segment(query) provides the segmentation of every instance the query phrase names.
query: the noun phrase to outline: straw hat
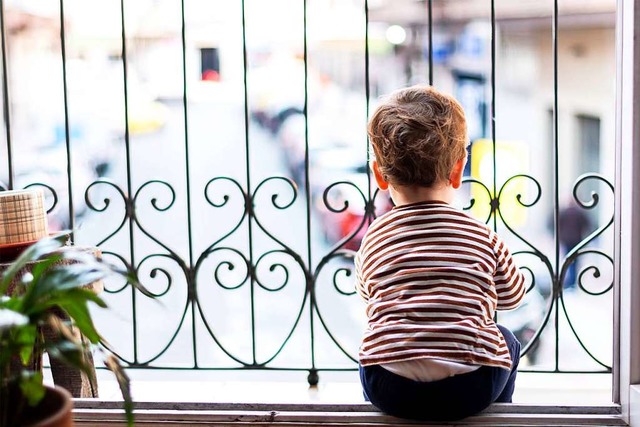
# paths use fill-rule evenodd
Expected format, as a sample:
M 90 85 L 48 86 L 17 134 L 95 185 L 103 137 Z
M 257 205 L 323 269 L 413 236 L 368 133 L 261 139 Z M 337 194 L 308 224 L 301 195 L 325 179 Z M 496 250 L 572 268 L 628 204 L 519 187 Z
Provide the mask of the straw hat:
M 40 189 L 26 189 L 24 190 L 9 190 L 0 192 L 0 257 L 5 258 L 12 254 L 16 256 L 22 250 L 39 239 L 48 236 L 48 230 L 47 213 L 44 204 L 44 192 Z

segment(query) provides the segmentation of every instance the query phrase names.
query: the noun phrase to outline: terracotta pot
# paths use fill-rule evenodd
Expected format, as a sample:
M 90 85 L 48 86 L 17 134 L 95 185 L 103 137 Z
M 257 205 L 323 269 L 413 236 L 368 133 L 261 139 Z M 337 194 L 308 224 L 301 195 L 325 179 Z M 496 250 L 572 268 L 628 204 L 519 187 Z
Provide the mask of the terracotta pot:
M 72 416 L 73 402 L 71 394 L 63 388 L 59 387 L 51 387 L 47 386 L 45 395 L 41 402 L 34 407 L 27 408 L 19 420 L 19 425 L 26 427 L 71 427 L 74 425 Z

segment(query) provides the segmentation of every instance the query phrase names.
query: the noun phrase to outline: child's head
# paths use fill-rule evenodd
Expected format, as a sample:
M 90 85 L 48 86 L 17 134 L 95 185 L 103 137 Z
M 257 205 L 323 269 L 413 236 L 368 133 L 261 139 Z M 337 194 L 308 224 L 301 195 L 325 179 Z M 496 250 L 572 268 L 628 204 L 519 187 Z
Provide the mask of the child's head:
M 453 98 L 440 92 L 429 86 L 414 86 L 393 92 L 376 110 L 369 122 L 368 132 L 378 166 L 384 180 L 393 185 L 430 187 L 435 184 L 447 180 L 455 164 L 466 156 L 467 138 L 466 122 L 462 106 Z

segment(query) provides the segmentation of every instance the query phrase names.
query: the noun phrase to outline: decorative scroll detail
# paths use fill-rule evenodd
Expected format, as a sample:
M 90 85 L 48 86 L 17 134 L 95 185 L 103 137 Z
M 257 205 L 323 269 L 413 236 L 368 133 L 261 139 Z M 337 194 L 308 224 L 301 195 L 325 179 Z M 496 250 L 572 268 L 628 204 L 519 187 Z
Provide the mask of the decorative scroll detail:
M 237 189 L 241 196 L 245 206 L 242 214 L 233 227 L 229 231 L 216 241 L 210 245 L 202 253 L 198 258 L 195 267 L 195 273 L 199 270 L 200 265 L 206 258 L 214 247 L 219 243 L 234 233 L 240 227 L 247 215 L 248 196 L 244 192 L 243 188 L 236 180 L 226 177 L 217 177 L 210 180 L 206 185 L 204 191 L 204 196 L 207 202 L 212 206 L 216 208 L 222 208 L 226 206 L 231 197 L 229 194 L 223 194 L 222 198 L 222 202 L 217 202 L 211 199 L 210 193 L 213 189 L 214 185 L 218 185 L 225 182 L 230 183 L 234 189 Z
M 236 249 L 227 247 L 219 247 L 206 251 L 207 257 L 211 255 L 222 251 L 226 251 L 237 260 L 225 260 L 218 262 L 213 271 L 214 282 L 221 288 L 228 290 L 236 290 L 240 288 L 246 283 L 250 276 L 249 262 L 246 258 L 243 253 Z M 239 274 L 239 278 L 237 281 L 230 283 L 224 277 L 236 269 L 236 265 L 242 266 L 244 273 Z
M 289 200 L 283 204 L 279 204 L 279 193 L 275 192 L 271 195 L 271 202 L 274 207 L 279 210 L 285 210 L 293 205 L 297 198 L 297 188 L 294 182 L 288 178 L 280 177 L 271 177 L 262 181 L 256 188 L 251 199 L 251 210 L 254 214 L 253 219 L 261 231 L 280 247 L 284 249 L 282 250 L 289 255 L 304 269 L 304 263 L 301 257 L 296 254 L 291 248 L 273 234 L 263 225 L 254 209 L 253 204 L 257 194 L 264 185 L 268 183 L 281 182 L 286 184 L 286 189 L 291 192 Z M 283 266 L 286 274 L 288 275 L 287 269 Z
M 173 187 L 166 182 L 158 180 L 152 180 L 145 183 L 139 188 L 134 197 L 132 203 L 133 208 L 130 215 L 134 220 L 141 232 L 164 249 L 171 254 L 171 258 L 175 260 L 180 266 L 182 270 L 186 272 L 187 267 L 184 261 L 164 243 L 150 233 L 142 224 L 136 213 L 138 203 L 143 191 L 150 186 L 156 184 L 160 189 L 164 189 L 169 192 L 169 200 L 164 202 L 166 204 L 160 204 L 157 197 L 151 197 L 150 202 L 151 206 L 159 212 L 164 212 L 170 209 L 174 205 L 176 197 Z
M 181 260 L 173 255 L 161 254 L 152 254 L 145 257 L 138 263 L 137 272 L 139 279 L 144 282 L 146 288 L 154 297 L 158 298 L 167 294 L 171 288 L 173 281 L 171 274 L 164 268 L 158 266 L 146 267 L 147 261 L 158 259 L 165 259 L 170 260 L 179 265 L 181 269 L 184 267 L 182 260 Z M 160 280 L 164 280 L 164 285 L 160 286 L 154 285 Z M 148 275 L 144 274 L 149 267 Z M 160 287 L 160 291 L 155 291 L 153 290 Z M 150 279 L 145 280 L 146 276 Z
M 204 190 L 204 194 L 205 198 L 209 204 L 217 208 L 221 208 L 224 207 L 231 197 L 227 194 L 224 194 L 222 198 L 222 202 L 216 202 L 211 199 L 210 193 L 211 189 L 214 184 L 218 184 L 224 182 L 229 182 L 240 191 L 240 193 L 244 195 L 244 191 L 241 185 L 235 180 L 231 178 L 225 177 L 217 177 L 210 180 L 206 185 Z
M 614 190 L 613 185 L 600 174 L 590 173 L 588 174 L 580 175 L 574 186 L 572 194 L 574 199 L 579 206 L 585 209 L 594 209 L 599 205 L 600 195 L 594 191 L 592 191 L 590 200 L 585 201 L 581 200 L 578 194 L 580 187 L 584 185 L 589 181 L 595 181 L 606 185 L 613 195 Z M 568 260 L 573 260 L 585 246 L 592 242 L 613 224 L 614 216 L 613 208 L 611 214 L 607 221 L 583 239 L 577 246 L 573 248 L 567 253 L 566 258 Z
M 539 182 L 529 175 L 523 174 L 518 174 L 507 179 L 500 189 L 497 198 L 499 205 L 502 203 L 503 196 L 506 195 L 505 190 L 512 182 L 518 179 L 524 179 L 529 181 L 534 184 L 535 184 L 536 192 L 535 196 L 532 201 L 528 202 L 523 201 L 523 197 L 521 193 L 516 194 L 516 200 L 520 206 L 527 208 L 534 206 L 541 198 L 542 190 Z M 542 252 L 517 232 L 515 230 L 511 225 L 507 223 L 500 208 L 496 209 L 502 222 L 508 230 L 520 240 L 529 246 L 538 254 L 542 256 Z
M 277 176 L 273 176 L 275 177 L 270 177 L 264 180 L 258 185 L 254 191 L 254 199 L 259 190 L 268 183 L 275 182 L 282 182 L 288 185 L 286 187 L 291 193 L 290 200 L 284 204 L 280 205 L 278 199 L 279 197 L 279 193 L 272 193 L 271 200 L 274 207 L 280 210 L 284 210 L 288 208 L 293 205 L 296 200 L 298 195 L 296 183 L 289 178 Z
M 140 235 L 158 245 L 159 252 L 146 255 L 131 265 L 123 255 L 105 249 L 104 254 L 138 274 L 144 285 L 158 298 L 167 297 L 178 284 L 186 283 L 185 304 L 176 315 L 176 324 L 159 350 L 145 360 L 124 360 L 133 368 L 174 368 L 159 361 L 176 345 L 177 338 L 193 322 L 206 332 L 218 349 L 239 369 L 303 369 L 315 372 L 330 368 L 312 364 L 304 369 L 273 365 L 288 347 L 295 333 L 312 333 L 300 330 L 306 314 L 312 317 L 315 332 L 321 331 L 353 370 L 358 357 L 341 338 L 340 331 L 331 321 L 329 295 L 351 304 L 361 304 L 354 288 L 353 261 L 355 252 L 344 247 L 375 218 L 375 202 L 380 193 L 377 189 L 369 198 L 354 182 L 338 181 L 328 185 L 322 194 L 322 202 L 330 215 L 343 215 L 356 204 L 361 207 L 361 218 L 346 235 L 330 246 L 314 265 L 307 265 L 303 256 L 265 222 L 267 211 L 285 212 L 295 210 L 299 197 L 297 185 L 286 177 L 272 176 L 258 183 L 253 192 L 247 192 L 239 181 L 226 177 L 214 177 L 206 183 L 202 196 L 212 209 L 233 213 L 232 220 L 225 223 L 227 228 L 196 256 L 192 266 L 147 227 L 140 213 L 150 211 L 141 207 L 149 206 L 160 215 L 176 208 L 176 191 L 170 183 L 153 179 L 140 185 L 131 198 L 117 185 L 107 180 L 97 180 L 86 189 L 85 200 L 89 209 L 98 214 L 107 214 L 117 219 L 115 229 L 99 242 L 101 246 L 128 227 L 134 227 Z M 526 248 L 513 252 L 527 279 L 527 293 L 542 293 L 545 297 L 539 320 L 530 336 L 523 343 L 522 355 L 536 353 L 545 330 L 558 327 L 553 320 L 554 313 L 559 313 L 569 325 L 573 335 L 586 354 L 607 371 L 611 369 L 589 349 L 575 327 L 562 292 L 562 282 L 570 265 L 589 260 L 592 264 L 583 266 L 577 276 L 578 291 L 593 297 L 605 295 L 611 292 L 613 285 L 609 275 L 602 272 L 603 265 L 613 265 L 613 258 L 604 251 L 591 246 L 613 223 L 613 214 L 565 255 L 556 269 L 553 264 L 551 254 L 545 254 L 537 244 L 528 240 L 512 225 L 502 209 L 513 202 L 526 210 L 538 205 L 542 197 L 542 186 L 531 175 L 519 174 L 506 179 L 493 198 L 489 186 L 475 179 L 466 177 L 465 182 L 487 195 L 489 216 L 481 219 L 487 223 L 495 217 L 506 230 L 506 234 L 525 244 Z M 240 355 L 230 347 L 207 315 L 207 305 L 201 300 L 196 288 L 211 285 L 223 292 L 251 291 L 246 307 L 252 311 L 258 297 L 254 290 L 265 291 L 275 297 L 303 285 L 299 300 L 290 307 L 290 316 L 274 349 L 256 360 L 258 329 L 252 328 L 246 337 L 252 341 L 253 359 Z M 580 177 L 574 185 L 573 196 L 580 207 L 587 210 L 600 208 L 601 195 L 596 192 L 581 198 L 582 187 L 589 182 L 603 183 L 611 192 L 614 188 L 600 175 L 588 174 Z M 231 238 L 245 226 L 266 239 L 272 247 L 259 250 L 234 247 Z M 109 294 L 121 293 L 127 284 L 118 284 L 105 290 Z M 524 181 L 528 192 L 514 193 L 512 185 L 520 185 Z M 479 201 L 471 197 L 464 210 L 471 210 Z M 320 302 L 316 294 L 321 283 L 324 297 Z M 189 369 L 199 369 L 194 349 L 194 365 Z M 339 193 L 349 195 L 343 198 L 332 197 Z M 194 348 L 199 346 L 193 334 Z M 315 353 L 309 353 L 310 360 L 315 359 Z M 524 370 L 537 370 L 535 365 Z M 591 262 L 598 257 L 603 262 Z M 115 206 L 123 207 L 117 212 Z
M 595 362 L 609 372 L 611 368 L 598 359 L 586 346 L 575 328 L 566 307 L 562 290 L 567 270 L 571 264 L 577 263 L 579 259 L 588 255 L 599 257 L 613 268 L 613 258 L 600 249 L 586 247 L 602 234 L 613 224 L 613 211 L 609 219 L 583 239 L 576 247 L 570 249 L 555 272 L 549 257 L 518 233 L 505 219 L 499 207 L 497 212 L 503 224 L 511 234 L 530 247 L 533 250 L 516 252 L 516 255 L 528 254 L 536 257 L 543 263 L 550 276 L 552 294 L 548 300 L 544 316 L 534 334 L 523 350 L 523 355 L 534 348 L 542 333 L 548 325 L 552 313 L 559 310 L 568 324 L 575 338 L 585 353 Z M 579 189 L 589 181 L 594 181 L 602 183 L 613 193 L 613 186 L 605 178 L 598 174 L 585 174 L 578 178 L 573 188 L 573 196 L 578 205 L 584 209 L 593 209 L 598 206 L 600 198 L 599 193 L 591 192 L 589 200 L 581 200 L 579 196 Z M 583 268 L 578 275 L 578 290 L 592 296 L 601 296 L 611 291 L 613 287 L 613 281 L 606 282 L 601 290 L 595 291 L 587 287 L 585 283 L 587 276 L 594 280 L 602 280 L 601 269 L 596 265 L 590 265 Z M 534 184 L 535 192 L 526 202 L 522 194 L 516 194 L 516 200 L 520 206 L 528 208 L 533 206 L 541 199 L 542 189 L 539 183 L 529 175 L 519 174 L 507 179 L 498 193 L 498 206 L 502 205 L 502 199 L 509 184 L 516 179 L 525 179 Z M 536 289 L 536 276 L 531 268 L 526 265 L 520 267 L 531 276 L 531 282 L 528 288 L 528 293 Z M 558 335 L 558 324 L 553 332 Z M 556 360 L 556 366 L 560 362 Z
M 340 181 L 331 184 L 324 190 L 323 195 L 323 201 L 326 208 L 331 212 L 336 213 L 340 213 L 344 212 L 348 209 L 350 204 L 348 199 L 343 199 L 343 203 L 342 207 L 334 207 L 331 200 L 329 198 L 329 194 L 337 190 L 339 186 L 348 186 L 356 190 L 362 198 L 366 205 L 367 198 L 358 186 L 353 183 L 349 181 Z
M 579 272 L 578 277 L 578 285 L 581 290 L 592 296 L 599 296 L 609 292 L 613 289 L 613 273 L 611 276 L 611 280 L 603 290 L 599 291 L 590 291 L 583 282 L 583 278 L 589 273 L 595 279 L 600 279 L 601 275 L 600 268 L 594 265 L 591 266 L 588 266 Z M 581 256 L 588 254 L 593 254 L 598 255 L 606 259 L 613 270 L 614 261 L 612 257 L 600 250 L 583 250 L 577 254 L 576 261 Z
M 462 181 L 463 184 L 476 185 L 483 189 L 487 194 L 488 200 L 492 200 L 493 198 L 491 191 L 483 182 L 474 178 L 468 177 L 464 177 Z M 466 211 L 471 210 L 476 203 L 476 198 L 469 198 L 469 204 L 462 208 Z M 483 223 L 488 223 L 493 212 L 490 208 L 489 213 L 486 219 L 484 219 Z
M 132 271 L 134 270 L 128 261 L 121 255 L 117 253 L 110 251 L 106 250 L 102 250 L 102 255 L 105 259 L 108 258 L 112 260 L 117 260 L 117 263 L 121 265 L 125 269 L 128 271 Z M 105 284 L 104 291 L 111 294 L 116 294 L 121 292 L 129 288 L 126 282 L 122 282 L 124 283 L 119 287 L 114 289 L 109 289 Z M 113 282 L 110 279 L 109 283 Z
M 53 187 L 44 183 L 32 183 L 24 187 L 25 189 L 35 187 L 39 187 L 43 189 L 45 194 L 45 199 L 46 201 L 48 192 L 51 196 L 52 200 L 51 206 L 46 209 L 48 215 L 50 213 L 57 207 L 59 199 L 57 193 Z
M 26 189 L 34 187 L 39 187 L 43 189 L 45 197 L 45 201 L 50 198 L 52 199 L 50 206 L 46 208 L 47 214 L 51 213 L 57 206 L 59 199 L 57 193 L 54 188 L 49 185 L 45 183 L 41 183 L 37 182 L 38 183 L 33 183 L 29 184 L 24 187 Z M 9 191 L 8 185 L 0 181 L 0 191 Z M 46 195 L 49 194 L 49 197 Z
M 167 211 L 169 209 L 174 205 L 176 198 L 175 191 L 171 185 L 164 181 L 158 180 L 152 180 L 145 183 L 139 188 L 134 197 L 134 205 L 136 204 L 143 190 L 149 186 L 154 184 L 158 184 L 162 188 L 166 189 L 170 195 L 169 200 L 165 206 L 159 205 L 157 197 L 152 197 L 150 200 L 152 206 L 157 210 L 161 212 Z
M 356 290 L 349 290 L 351 291 L 341 289 L 339 285 L 339 275 L 343 275 L 345 279 L 350 278 L 352 275 L 353 269 L 351 268 L 343 267 L 336 270 L 333 275 L 333 286 L 336 291 L 340 294 L 346 296 L 351 296 L 356 294 Z M 341 253 L 337 255 L 342 255 Z M 344 256 L 347 257 L 349 256 Z
M 347 278 L 352 276 L 353 267 L 354 251 L 347 249 L 342 249 L 344 245 L 358 234 L 366 224 L 375 218 L 375 202 L 380 190 L 375 191 L 369 200 L 358 186 L 351 182 L 347 181 L 340 181 L 331 184 L 324 190 L 323 195 L 324 206 L 331 212 L 335 214 L 346 212 L 350 205 L 350 201 L 346 197 L 342 202 L 342 207 L 334 206 L 329 196 L 331 192 L 337 191 L 339 186 L 345 186 L 355 189 L 355 195 L 362 199 L 363 209 L 361 221 L 345 236 L 336 243 L 330 250 L 320 261 L 314 272 L 314 281 L 317 281 L 320 274 L 332 260 L 341 260 L 349 263 L 349 266 L 342 266 L 333 271 L 332 278 L 332 286 L 338 295 L 346 297 L 355 297 L 356 293 L 352 283 L 349 290 L 345 290 L 340 287 L 339 280 L 340 276 Z M 347 359 L 357 363 L 356 355 L 352 355 L 339 340 L 331 330 L 326 320 L 323 315 L 317 300 L 313 308 L 324 330 L 334 344 Z
M 339 187 L 343 186 L 354 189 L 356 193 L 362 200 L 364 208 L 363 214 L 360 223 L 345 236 L 340 239 L 334 246 L 326 258 L 328 260 L 334 252 L 343 247 L 347 242 L 351 240 L 357 235 L 367 222 L 374 218 L 375 212 L 375 198 L 378 193 L 377 190 L 372 200 L 367 200 L 367 197 L 357 185 L 348 181 L 340 181 L 331 184 L 324 190 L 322 199 L 325 207 L 333 214 L 340 214 L 346 212 L 350 205 L 349 198 L 343 198 L 342 207 L 334 207 L 329 197 L 330 193 L 340 191 Z M 323 261 L 321 265 L 326 264 Z
M 260 264 L 267 258 L 275 254 L 281 254 L 290 255 L 290 252 L 282 250 L 271 250 L 261 255 L 256 262 L 256 283 L 263 289 L 270 292 L 276 292 L 285 288 L 289 281 L 289 269 L 281 262 L 272 262 L 267 270 L 271 273 L 281 272 L 283 277 L 280 284 L 270 287 L 262 280 L 260 278 L 260 274 L 258 274 Z
M 123 229 L 129 216 L 128 207 L 130 204 L 127 196 L 124 191 L 113 182 L 106 180 L 97 180 L 89 185 L 85 191 L 84 199 L 88 209 L 98 212 L 106 212 L 111 204 L 111 198 L 105 197 L 101 200 L 102 204 L 101 206 L 96 205 L 92 200 L 91 194 L 97 186 L 102 186 L 108 189 L 115 190 L 116 194 L 120 197 L 125 208 L 122 213 L 122 217 L 119 224 L 114 231 L 109 234 L 97 243 L 97 246 L 101 246 Z

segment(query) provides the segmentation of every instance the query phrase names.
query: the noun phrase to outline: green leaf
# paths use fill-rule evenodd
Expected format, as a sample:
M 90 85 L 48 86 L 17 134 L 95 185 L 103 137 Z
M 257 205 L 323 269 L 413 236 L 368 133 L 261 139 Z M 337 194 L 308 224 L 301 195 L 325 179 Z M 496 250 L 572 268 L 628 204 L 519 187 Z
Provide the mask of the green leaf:
M 66 312 L 73 321 L 75 325 L 90 342 L 97 343 L 100 341 L 100 336 L 95 327 L 88 309 L 87 302 L 89 296 L 92 295 L 97 299 L 99 298 L 89 291 L 81 289 L 75 289 L 65 293 L 65 299 L 61 298 L 58 302 L 58 306 Z
M 88 376 L 93 375 L 93 365 L 89 363 L 88 354 L 91 351 L 80 343 L 76 343 L 69 341 L 58 341 L 58 342 L 48 345 L 45 348 L 49 357 L 57 360 L 71 367 L 81 370 Z
M 160 303 L 160 301 L 156 299 L 156 295 L 154 294 L 145 287 L 139 282 L 132 282 L 130 278 L 129 283 L 131 284 L 146 297 L 153 299 L 159 303 Z
M 9 298 L 11 297 L 5 297 L 2 302 L 1 305 L 4 309 L 7 309 L 15 311 L 24 314 L 21 309 L 22 304 L 20 303 L 22 302 L 19 298 L 15 297 Z
M 82 287 L 87 286 L 97 281 L 104 279 L 108 274 L 107 272 L 89 268 L 83 265 L 66 265 L 54 267 L 45 274 L 41 276 L 40 280 L 34 285 L 31 300 L 36 300 L 53 292 Z
M 105 278 L 108 276 L 119 276 L 126 280 L 128 284 L 129 284 L 138 290 L 144 295 L 154 300 L 156 296 L 140 283 L 136 273 L 133 269 L 128 268 L 124 269 L 113 264 L 107 262 L 98 257 L 93 253 L 82 250 L 65 250 L 61 252 L 65 259 L 74 261 L 78 264 L 90 269 L 99 270 L 105 272 Z
M 38 282 L 39 278 L 53 265 L 63 259 L 61 253 L 49 253 L 46 257 L 41 259 L 36 263 L 35 263 L 31 269 L 31 273 L 33 277 L 33 282 Z
M 46 324 L 51 333 L 56 337 L 54 341 L 58 341 L 65 340 L 70 342 L 77 346 L 82 346 L 79 334 L 77 330 L 74 330 L 73 322 L 67 318 L 62 318 L 53 312 L 46 318 Z
M 31 324 L 20 328 L 15 331 L 15 343 L 20 347 L 19 353 L 20 359 L 24 366 L 27 364 L 31 358 L 33 351 L 35 345 L 38 337 L 38 330 L 36 325 Z
M 22 279 L 24 282 L 24 292 L 22 298 L 24 308 L 25 307 L 29 307 L 34 299 L 37 298 L 40 291 L 41 278 L 54 264 L 62 259 L 60 254 L 54 253 L 50 253 L 43 259 L 33 264 L 33 267 L 24 275 Z
M 21 380 L 19 384 L 21 391 L 26 398 L 30 406 L 35 406 L 41 401 L 45 394 L 45 389 L 43 385 L 43 380 L 42 373 L 38 372 L 23 372 Z
M 53 292 L 45 298 L 41 298 L 40 300 L 33 303 L 27 311 L 28 316 L 41 318 L 48 314 L 49 309 L 55 307 L 60 307 L 66 304 L 87 304 L 88 302 L 92 302 L 102 308 L 107 308 L 107 304 L 94 292 L 88 289 L 80 288 L 73 288 L 58 292 Z
M 64 251 L 64 255 L 65 259 L 73 260 L 81 264 L 90 265 L 92 268 L 104 270 L 108 275 L 119 276 L 125 279 L 128 283 L 138 290 L 144 295 L 155 300 L 155 295 L 140 283 L 135 271 L 131 269 L 124 269 L 98 258 L 94 255 L 83 251 Z
M 133 408 L 133 401 L 130 389 L 130 380 L 117 358 L 113 354 L 109 354 L 105 360 L 105 364 L 108 369 L 114 373 L 124 400 L 124 406 L 127 422 L 129 426 L 133 426 L 134 421 Z
M 103 262 L 99 256 L 91 250 L 75 247 L 71 250 L 66 250 L 60 251 L 63 257 L 68 260 L 72 260 L 79 264 L 92 265 L 96 264 L 97 265 L 103 264 Z
M 50 253 L 64 245 L 68 235 L 66 233 L 42 239 L 29 247 L 12 263 L 10 267 L 5 270 L 0 281 L 0 295 L 5 295 L 10 284 L 16 276 L 27 264 L 40 258 L 46 254 Z

